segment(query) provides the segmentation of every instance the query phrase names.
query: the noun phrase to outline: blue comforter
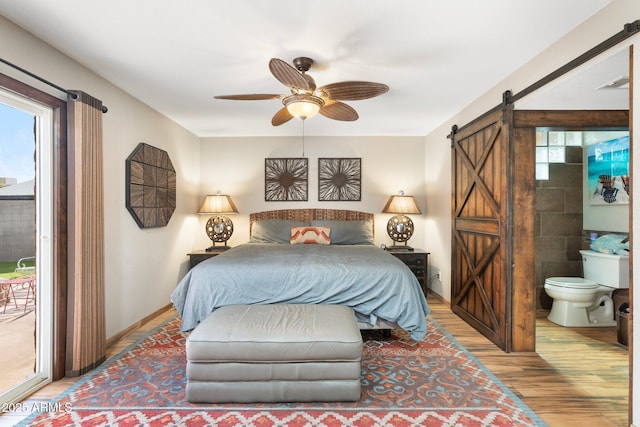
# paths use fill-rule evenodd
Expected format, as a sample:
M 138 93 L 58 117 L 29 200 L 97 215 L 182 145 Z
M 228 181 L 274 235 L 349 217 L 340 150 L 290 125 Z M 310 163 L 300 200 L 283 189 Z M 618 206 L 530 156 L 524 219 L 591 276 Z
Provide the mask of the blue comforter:
M 310 304 L 335 304 L 349 306 L 375 324 L 376 318 L 392 322 L 409 332 L 414 341 L 422 339 L 426 333 L 426 317 L 429 311 L 424 295 L 416 278 L 407 266 L 395 257 L 374 246 L 364 245 L 303 245 L 248 243 L 230 249 L 197 265 L 186 274 L 171 295 L 171 300 L 182 319 L 182 331 L 188 331 L 194 328 L 215 309 L 226 305 L 287 303 Z

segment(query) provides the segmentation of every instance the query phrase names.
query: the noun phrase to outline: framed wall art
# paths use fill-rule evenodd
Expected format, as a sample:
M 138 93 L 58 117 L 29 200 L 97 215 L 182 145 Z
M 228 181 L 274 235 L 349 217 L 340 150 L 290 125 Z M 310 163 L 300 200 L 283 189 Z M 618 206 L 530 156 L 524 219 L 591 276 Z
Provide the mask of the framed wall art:
M 141 142 L 131 153 L 126 160 L 126 207 L 139 227 L 143 228 L 162 227 L 167 225 L 176 207 L 176 172 L 166 151 Z
M 629 136 L 622 137 L 588 145 L 588 182 L 591 195 L 590 205 L 606 205 L 629 204 L 630 178 L 629 173 Z
M 318 158 L 318 197 L 319 201 L 361 201 L 361 158 Z
M 308 158 L 265 158 L 265 201 L 308 201 Z

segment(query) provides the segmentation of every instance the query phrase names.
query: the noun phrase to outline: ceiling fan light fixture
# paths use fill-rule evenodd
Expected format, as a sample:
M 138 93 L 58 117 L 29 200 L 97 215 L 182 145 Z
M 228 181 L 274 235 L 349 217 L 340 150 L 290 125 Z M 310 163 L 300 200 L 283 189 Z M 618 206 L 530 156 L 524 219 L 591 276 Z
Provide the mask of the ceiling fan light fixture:
M 295 117 L 305 120 L 320 112 L 325 118 L 342 121 L 354 121 L 358 119 L 358 114 L 355 109 L 342 101 L 369 99 L 384 94 L 390 89 L 385 84 L 363 81 L 345 81 L 317 87 L 313 78 L 306 73 L 313 63 L 312 59 L 304 57 L 294 59 L 295 68 L 281 59 L 273 58 L 269 61 L 269 69 L 274 77 L 291 91 L 289 95 L 266 94 L 224 95 L 214 97 L 218 99 L 235 100 L 261 100 L 280 99 L 284 105 L 273 116 L 270 123 L 274 126 L 279 126 L 291 120 Z
M 283 103 L 291 115 L 304 120 L 317 114 L 320 109 L 324 104 L 324 100 L 319 97 L 304 93 L 306 94 L 296 94 L 288 96 L 283 99 Z

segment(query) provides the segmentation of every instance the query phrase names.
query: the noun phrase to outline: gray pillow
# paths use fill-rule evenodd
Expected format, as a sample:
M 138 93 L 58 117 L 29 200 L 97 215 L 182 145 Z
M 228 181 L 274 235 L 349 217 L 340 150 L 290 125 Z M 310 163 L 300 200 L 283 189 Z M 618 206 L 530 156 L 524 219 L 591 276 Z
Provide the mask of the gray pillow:
M 331 231 L 331 244 L 342 245 L 354 245 L 375 244 L 373 234 L 373 222 L 368 220 L 347 221 L 329 220 L 313 220 L 310 226 L 315 226 L 330 227 Z
M 309 226 L 309 223 L 300 221 L 270 219 L 256 221 L 252 224 L 250 243 L 290 243 L 291 233 L 291 226 Z

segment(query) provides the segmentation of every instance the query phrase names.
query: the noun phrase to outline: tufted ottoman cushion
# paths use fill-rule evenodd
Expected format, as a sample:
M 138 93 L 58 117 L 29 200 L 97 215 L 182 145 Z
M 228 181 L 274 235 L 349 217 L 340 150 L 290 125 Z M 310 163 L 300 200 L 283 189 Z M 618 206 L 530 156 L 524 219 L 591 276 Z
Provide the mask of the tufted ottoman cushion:
M 334 305 L 301 305 L 275 304 L 271 305 L 239 305 L 222 307 L 216 310 L 189 335 L 186 346 L 187 360 L 187 376 L 186 397 L 191 402 L 281 402 L 348 401 L 358 400 L 360 396 L 360 377 L 362 350 L 362 340 L 353 310 L 349 307 Z

